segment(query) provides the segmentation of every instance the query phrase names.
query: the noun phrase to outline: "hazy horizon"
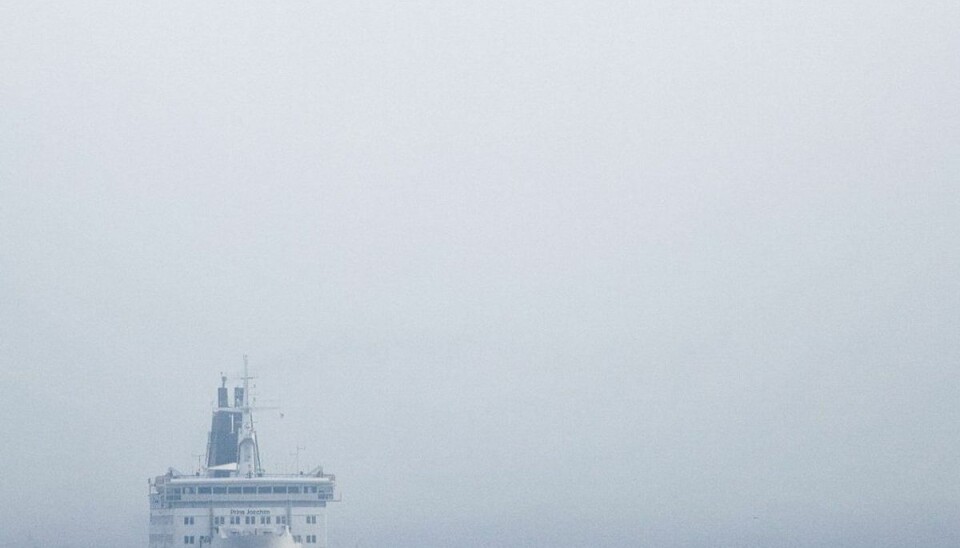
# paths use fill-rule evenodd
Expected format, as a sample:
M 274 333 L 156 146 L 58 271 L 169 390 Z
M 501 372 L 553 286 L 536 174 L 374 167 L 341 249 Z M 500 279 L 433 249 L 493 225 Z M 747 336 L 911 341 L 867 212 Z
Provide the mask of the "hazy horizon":
M 344 500 L 327 508 L 330 547 L 954 546 L 960 543 L 960 336 L 960 2 L 456 2 L 156 1 L 0 2 L 0 413 L 0 546 L 141 546 L 147 545 L 147 480 L 173 467 L 190 471 L 205 448 L 211 402 L 221 373 L 236 375 L 248 353 L 261 396 L 285 410 L 260 416 L 261 446 L 267 467 L 290 468 L 294 452 L 337 476 Z

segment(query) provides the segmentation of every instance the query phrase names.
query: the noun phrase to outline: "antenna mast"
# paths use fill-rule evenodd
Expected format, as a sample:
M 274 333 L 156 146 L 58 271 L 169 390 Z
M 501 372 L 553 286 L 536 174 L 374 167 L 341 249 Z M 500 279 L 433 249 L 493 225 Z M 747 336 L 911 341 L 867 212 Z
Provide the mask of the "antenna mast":
M 243 356 L 244 365 L 243 384 L 244 394 L 243 407 L 249 408 L 250 395 L 249 390 L 249 378 L 250 380 L 248 369 L 248 357 L 245 353 Z
M 249 391 L 249 378 L 248 356 L 244 354 L 243 399 L 241 408 L 242 416 L 242 429 L 238 442 L 238 477 L 250 477 L 261 474 L 259 454 L 255 431 L 253 426 L 251 397 Z

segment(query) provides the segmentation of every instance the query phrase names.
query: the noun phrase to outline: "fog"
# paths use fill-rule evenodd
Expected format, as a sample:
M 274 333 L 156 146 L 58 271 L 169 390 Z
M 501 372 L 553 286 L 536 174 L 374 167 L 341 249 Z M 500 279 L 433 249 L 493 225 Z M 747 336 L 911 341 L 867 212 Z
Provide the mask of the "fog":
M 327 508 L 331 547 L 956 546 L 960 541 L 960 37 L 960 4 L 954 1 L 478 2 L 8 1 L 0 9 L 0 546 L 147 546 L 147 479 L 173 468 L 192 472 L 203 450 L 220 372 L 236 378 L 248 353 L 260 401 L 283 409 L 257 415 L 263 460 L 270 471 L 290 471 L 317 463 L 337 476 L 343 500 Z

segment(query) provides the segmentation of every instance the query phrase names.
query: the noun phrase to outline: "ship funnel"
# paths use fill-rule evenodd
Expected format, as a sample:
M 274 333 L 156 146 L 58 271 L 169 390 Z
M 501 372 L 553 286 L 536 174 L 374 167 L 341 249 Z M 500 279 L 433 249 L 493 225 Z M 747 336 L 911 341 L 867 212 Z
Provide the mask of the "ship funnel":
M 244 389 L 241 387 L 235 387 L 234 392 L 234 406 L 239 408 L 244 406 Z

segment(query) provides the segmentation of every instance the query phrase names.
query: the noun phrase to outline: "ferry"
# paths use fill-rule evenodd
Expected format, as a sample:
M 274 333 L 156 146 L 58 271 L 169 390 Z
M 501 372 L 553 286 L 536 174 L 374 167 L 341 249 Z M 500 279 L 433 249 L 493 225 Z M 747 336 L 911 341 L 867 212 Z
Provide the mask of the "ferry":
M 245 356 L 242 386 L 234 387 L 232 404 L 230 400 L 226 377 L 222 375 L 208 440 L 205 465 L 193 474 L 183 474 L 172 468 L 165 474 L 149 480 L 150 525 L 149 530 L 149 548 L 165 548 L 188 546 L 195 548 L 327 548 L 325 507 L 328 503 L 335 502 L 336 478 L 317 467 L 307 473 L 267 474 L 261 466 L 260 453 L 253 421 L 247 361 Z

